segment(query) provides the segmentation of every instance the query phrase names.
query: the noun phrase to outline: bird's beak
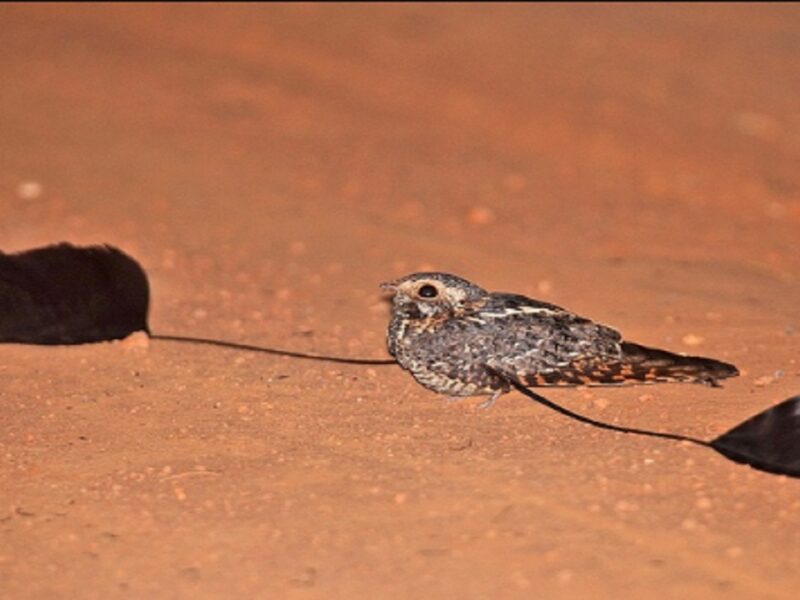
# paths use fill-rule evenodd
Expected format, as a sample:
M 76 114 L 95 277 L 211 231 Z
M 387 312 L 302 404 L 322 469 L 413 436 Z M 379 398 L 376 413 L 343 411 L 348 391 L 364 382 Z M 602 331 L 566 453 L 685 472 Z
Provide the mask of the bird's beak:
M 380 289 L 385 292 L 395 293 L 397 289 L 397 281 L 395 280 L 384 282 L 379 285 Z

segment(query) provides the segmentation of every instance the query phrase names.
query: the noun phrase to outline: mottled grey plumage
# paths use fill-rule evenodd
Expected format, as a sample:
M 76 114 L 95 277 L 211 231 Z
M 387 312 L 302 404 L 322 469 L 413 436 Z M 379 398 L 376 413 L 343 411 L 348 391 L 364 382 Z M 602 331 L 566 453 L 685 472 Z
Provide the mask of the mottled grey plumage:
M 683 356 L 623 341 L 616 330 L 576 315 L 557 306 L 514 294 L 490 293 L 462 278 L 444 273 L 415 273 L 400 279 L 382 284 L 382 288 L 393 292 L 392 315 L 387 337 L 389 353 L 424 386 L 436 392 L 452 396 L 493 395 L 489 402 L 510 389 L 507 378 L 515 379 L 527 386 L 586 385 L 617 385 L 630 382 L 685 381 L 716 385 L 716 380 L 737 375 L 735 366 L 706 358 Z

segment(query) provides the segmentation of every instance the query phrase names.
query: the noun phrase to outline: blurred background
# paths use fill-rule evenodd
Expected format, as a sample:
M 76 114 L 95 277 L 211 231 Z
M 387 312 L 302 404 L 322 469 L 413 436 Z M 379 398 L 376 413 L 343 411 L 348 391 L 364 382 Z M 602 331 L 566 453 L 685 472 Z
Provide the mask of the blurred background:
M 792 6 L 700 6 L 696 7 L 515 5 L 353 6 L 308 4 L 293 6 L 3 6 L 2 167 L 0 171 L 4 210 L 0 233 L 5 251 L 60 239 L 114 242 L 142 257 L 160 285 L 178 285 L 204 265 L 231 288 L 244 285 L 235 278 L 264 276 L 284 287 L 310 277 L 372 293 L 377 281 L 423 267 L 452 270 L 491 286 L 553 295 L 557 283 L 566 301 L 602 286 L 609 268 L 643 268 L 658 286 L 664 269 L 699 270 L 772 277 L 787 281 L 798 269 L 800 115 L 797 108 L 798 10 Z M 348 273 L 327 275 L 333 264 Z
M 314 4 L 136 5 L 3 4 L 0 15 L 0 250 L 10 252 L 64 240 L 81 244 L 110 242 L 137 257 L 151 276 L 151 325 L 157 331 L 363 356 L 383 357 L 387 309 L 377 283 L 419 269 L 455 271 L 487 288 L 528 294 L 614 325 L 639 342 L 733 361 L 744 370 L 741 380 L 708 404 L 667 388 L 669 403 L 654 409 L 651 424 L 709 436 L 798 390 L 797 329 L 800 324 L 800 9 L 794 4 L 613 5 L 509 4 Z M 726 498 L 710 524 L 691 512 L 709 509 L 654 502 L 622 464 L 569 446 L 566 456 L 583 451 L 583 487 L 573 488 L 554 457 L 550 462 L 551 487 L 539 488 L 541 463 L 519 489 L 502 491 L 469 461 L 451 474 L 489 504 L 464 508 L 444 476 L 388 497 L 393 508 L 427 489 L 436 500 L 397 520 L 397 535 L 426 540 L 436 529 L 429 511 L 445 510 L 455 529 L 522 501 L 545 503 L 537 532 L 552 541 L 495 564 L 497 579 L 475 577 L 495 556 L 513 548 L 494 539 L 440 552 L 443 542 L 379 546 L 341 533 L 337 552 L 314 563 L 249 564 L 209 577 L 203 567 L 137 563 L 119 549 L 119 569 L 149 573 L 151 588 L 96 576 L 88 562 L 75 571 L 105 596 L 122 582 L 162 595 L 184 589 L 253 594 L 263 584 L 280 593 L 327 583 L 327 592 L 358 594 L 385 584 L 387 597 L 420 592 L 411 584 L 445 571 L 439 593 L 525 594 L 530 585 L 558 594 L 649 589 L 658 582 L 682 596 L 777 597 L 796 587 L 796 576 L 774 565 L 797 557 L 796 528 L 745 519 L 759 506 L 798 524 L 797 487 L 761 490 L 731 465 L 709 466 L 709 485 L 744 489 L 739 510 Z M 387 409 L 381 398 L 394 398 L 397 421 L 379 422 L 352 452 L 374 455 L 376 432 L 409 440 L 407 469 L 452 461 L 452 451 L 424 447 L 467 421 L 484 430 L 482 451 L 497 459 L 532 455 L 507 439 L 528 443 L 529 424 L 512 436 L 502 406 L 478 425 L 459 408 L 447 413 L 402 372 L 337 389 L 304 366 L 264 367 L 293 378 L 259 394 L 299 394 L 306 400 L 270 427 L 284 426 L 285 453 L 311 411 L 331 410 L 334 423 L 360 399 L 373 397 L 372 415 Z M 199 363 L 207 395 L 223 403 L 264 384 L 252 361 L 231 375 L 230 355 L 163 347 L 136 359 L 163 386 L 147 392 L 163 406 L 181 390 L 197 390 Z M 29 394 L 21 382 L 48 363 L 46 397 L 61 398 L 77 366 L 68 355 L 5 350 L 7 393 Z M 292 470 L 297 506 L 305 506 L 309 487 L 340 515 L 356 502 L 336 478 L 390 472 L 394 463 L 354 463 L 341 453 L 324 493 Z M 251 554 L 272 556 L 292 540 L 301 555 L 332 517 L 301 526 L 316 509 L 292 511 L 284 505 L 284 536 L 248 542 Z M 122 430 L 108 436 L 107 452 L 121 460 L 136 443 L 158 442 L 170 427 L 206 427 L 212 441 L 216 417 L 184 414 L 177 406 L 154 430 L 127 441 Z M 383 552 L 407 559 L 409 572 L 387 571 L 361 589 L 353 581 Z M 88 376 L 113 390 L 123 380 L 105 350 L 81 350 L 80 360 L 107 366 Z M 39 458 L 51 471 L 92 490 L 104 467 L 76 474 L 74 464 Z M 213 456 L 267 452 L 257 432 L 235 447 L 208 440 Z M 631 496 L 598 501 L 594 468 L 614 476 Z M 656 550 L 641 564 L 638 542 L 661 518 L 665 558 Z M 437 411 L 422 441 L 407 431 L 412 415 L 430 405 Z M 683 457 L 649 486 L 701 494 L 668 478 L 687 468 Z M 198 565 L 215 554 L 196 539 L 196 521 L 173 544 L 197 543 Z M 647 419 L 647 400 L 618 404 L 622 420 Z M 108 531 L 128 530 L 139 509 L 134 500 Z M 161 453 L 142 450 L 140 470 L 163 468 Z M 83 420 L 101 432 L 112 417 L 100 408 Z M 55 440 L 62 434 L 30 421 L 33 438 Z M 686 555 L 692 559 L 664 575 L 657 562 Z M 11 561 L 6 581 L 23 582 L 27 567 Z M 23 485 L 12 502 L 50 498 Z M 629 559 L 635 578 L 617 561 L 592 558 L 598 552 Z M 225 494 L 232 482 L 218 477 L 204 492 Z M 202 451 L 177 445 L 166 456 L 195 457 Z M 379 519 L 358 525 L 357 531 L 393 529 Z M 571 539 L 587 550 L 558 550 L 558 539 Z M 240 556 L 220 532 L 221 555 Z M 331 449 L 313 447 L 304 468 Z M 41 560 L 58 562 L 62 549 L 50 548 Z M 758 548 L 742 572 L 743 548 Z M 607 502 L 611 518 L 593 529 Z M 590 396 L 558 396 L 607 405 Z M 569 522 L 545 535 L 547 522 Z M 343 404 L 323 409 L 333 393 Z M 532 408 L 508 401 L 521 415 Z M 533 509 L 520 522 L 537 523 Z M 612 530 L 620 543 L 603 542 Z M 429 561 L 450 561 L 444 571 Z

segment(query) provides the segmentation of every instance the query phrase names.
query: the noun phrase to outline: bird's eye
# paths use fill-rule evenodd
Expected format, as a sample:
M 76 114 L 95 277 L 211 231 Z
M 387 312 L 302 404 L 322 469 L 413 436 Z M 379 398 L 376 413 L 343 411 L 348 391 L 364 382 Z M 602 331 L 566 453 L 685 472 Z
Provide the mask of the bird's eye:
M 422 298 L 430 299 L 434 298 L 438 295 L 438 291 L 436 287 L 430 284 L 426 284 L 421 286 L 418 291 L 418 295 Z

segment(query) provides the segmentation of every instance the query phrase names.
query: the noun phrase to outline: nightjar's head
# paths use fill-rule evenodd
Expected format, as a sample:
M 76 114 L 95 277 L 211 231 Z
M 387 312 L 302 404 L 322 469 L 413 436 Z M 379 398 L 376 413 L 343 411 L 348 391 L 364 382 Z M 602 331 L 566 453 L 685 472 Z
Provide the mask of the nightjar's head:
M 402 278 L 380 284 L 382 289 L 393 293 L 392 307 L 395 314 L 399 313 L 405 317 L 415 319 L 456 314 L 488 295 L 486 291 L 466 280 L 451 274 L 434 272 L 412 273 Z

